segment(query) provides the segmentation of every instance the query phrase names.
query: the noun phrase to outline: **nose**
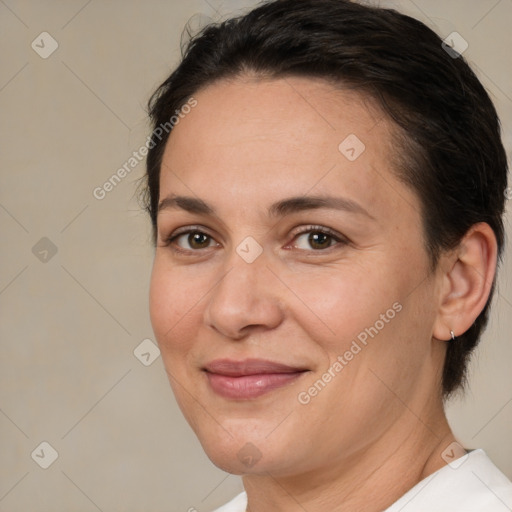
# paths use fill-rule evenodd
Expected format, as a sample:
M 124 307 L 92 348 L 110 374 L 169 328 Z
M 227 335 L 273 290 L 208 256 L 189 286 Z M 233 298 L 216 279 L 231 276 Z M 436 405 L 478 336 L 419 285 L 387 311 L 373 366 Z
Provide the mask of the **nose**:
M 242 339 L 254 331 L 263 331 L 276 328 L 283 321 L 284 313 L 279 294 L 282 290 L 282 285 L 268 268 L 263 254 L 252 263 L 248 263 L 235 253 L 225 268 L 225 272 L 210 294 L 204 312 L 204 320 L 206 325 L 226 337 L 236 340 Z

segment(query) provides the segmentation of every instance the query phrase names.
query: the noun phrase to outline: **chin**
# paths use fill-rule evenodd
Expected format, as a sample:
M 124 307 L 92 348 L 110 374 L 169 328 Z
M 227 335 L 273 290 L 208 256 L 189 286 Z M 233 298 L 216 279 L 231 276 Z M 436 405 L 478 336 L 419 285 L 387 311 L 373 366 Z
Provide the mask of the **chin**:
M 222 451 L 218 447 L 211 449 L 202 445 L 207 455 L 213 464 L 225 472 L 236 475 L 257 474 L 267 474 L 277 469 L 276 461 L 268 459 L 268 453 L 263 453 L 254 443 L 248 442 L 240 448 L 234 446 Z
M 284 444 L 277 435 L 271 442 L 268 438 L 268 429 L 258 428 L 258 425 L 246 425 L 246 428 L 232 435 L 227 432 L 237 432 L 233 427 L 225 429 L 218 424 L 214 432 L 205 433 L 201 428 L 195 432 L 206 454 L 213 464 L 222 470 L 232 474 L 240 475 L 245 474 L 262 474 L 279 469 L 282 464 L 290 465 L 290 457 L 286 455 Z

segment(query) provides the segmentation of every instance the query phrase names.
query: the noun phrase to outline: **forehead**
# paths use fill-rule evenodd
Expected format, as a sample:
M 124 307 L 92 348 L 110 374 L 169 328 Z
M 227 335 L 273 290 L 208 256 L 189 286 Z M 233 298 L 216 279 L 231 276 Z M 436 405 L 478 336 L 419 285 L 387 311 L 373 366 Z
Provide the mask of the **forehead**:
M 171 134 L 168 146 L 186 147 L 195 144 L 198 157 L 205 150 L 235 143 L 240 145 L 265 139 L 266 143 L 274 143 L 273 154 L 280 146 L 285 152 L 290 146 L 307 144 L 308 148 L 320 146 L 337 150 L 341 138 L 351 132 L 368 141 L 371 133 L 376 127 L 381 147 L 388 141 L 391 125 L 372 99 L 353 90 L 340 88 L 324 80 L 307 78 L 291 77 L 270 80 L 247 77 L 234 79 L 219 81 L 201 90 L 194 95 L 198 103 L 197 107 L 178 124 Z M 195 134 L 189 133 L 192 128 Z
M 164 155 L 161 176 L 161 196 L 174 191 L 220 199 L 239 201 L 239 207 L 248 204 L 258 195 L 270 201 L 281 195 L 303 195 L 313 190 L 318 193 L 338 191 L 374 208 L 396 206 L 404 201 L 415 202 L 415 198 L 396 178 L 392 172 L 394 153 L 392 124 L 371 99 L 351 90 L 342 89 L 322 80 L 293 77 L 272 80 L 240 79 L 220 81 L 201 90 L 194 95 L 198 105 L 176 125 L 168 141 Z

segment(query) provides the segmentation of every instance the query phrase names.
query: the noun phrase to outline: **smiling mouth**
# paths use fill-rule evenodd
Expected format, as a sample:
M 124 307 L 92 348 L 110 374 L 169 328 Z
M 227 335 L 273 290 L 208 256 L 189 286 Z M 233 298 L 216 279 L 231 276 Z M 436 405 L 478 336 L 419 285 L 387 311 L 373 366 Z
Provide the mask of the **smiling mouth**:
M 257 359 L 249 359 L 242 361 L 235 361 L 225 359 L 214 361 L 206 365 L 204 369 L 210 388 L 217 394 L 225 398 L 236 399 L 247 399 L 256 398 L 293 382 L 310 370 L 303 368 L 293 367 L 279 363 Z

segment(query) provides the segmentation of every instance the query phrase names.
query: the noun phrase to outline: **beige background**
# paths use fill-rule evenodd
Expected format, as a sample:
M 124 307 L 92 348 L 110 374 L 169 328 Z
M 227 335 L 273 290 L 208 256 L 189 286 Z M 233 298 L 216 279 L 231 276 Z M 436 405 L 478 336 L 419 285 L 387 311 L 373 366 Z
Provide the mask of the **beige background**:
M 146 338 L 153 339 L 148 316 L 147 298 L 152 256 L 149 223 L 134 199 L 135 186 L 145 167 L 142 162 L 102 200 L 94 199 L 93 188 L 101 186 L 143 144 L 148 133 L 144 110 L 149 95 L 178 61 L 180 33 L 187 20 L 196 13 L 216 19 L 257 3 L 249 0 L 131 1 L 0 0 L 0 37 L 2 64 L 0 71 L 0 134 L 2 142 L 0 181 L 0 222 L 2 235 L 0 280 L 1 340 L 0 397 L 0 511 L 206 511 L 217 507 L 241 489 L 239 478 L 225 474 L 210 463 L 179 412 L 168 384 L 160 357 L 146 367 L 134 356 L 134 349 Z M 483 447 L 508 476 L 512 478 L 512 343 L 512 259 L 509 239 L 491 323 L 472 366 L 472 386 L 465 399 L 450 403 L 449 415 L 456 433 L 468 447 Z M 470 43 L 465 53 L 494 98 L 503 122 L 508 152 L 512 147 L 511 0 L 405 0 L 388 3 L 434 27 L 443 38 L 456 29 Z M 30 47 L 33 40 L 45 30 L 58 42 L 58 49 L 44 60 Z M 51 456 L 48 448 L 36 448 L 45 440 L 59 453 L 56 461 L 46 470 L 37 465 Z M 46 236 L 58 250 L 53 256 L 47 241 L 36 243 Z M 506 228 L 511 233 L 510 201 Z

